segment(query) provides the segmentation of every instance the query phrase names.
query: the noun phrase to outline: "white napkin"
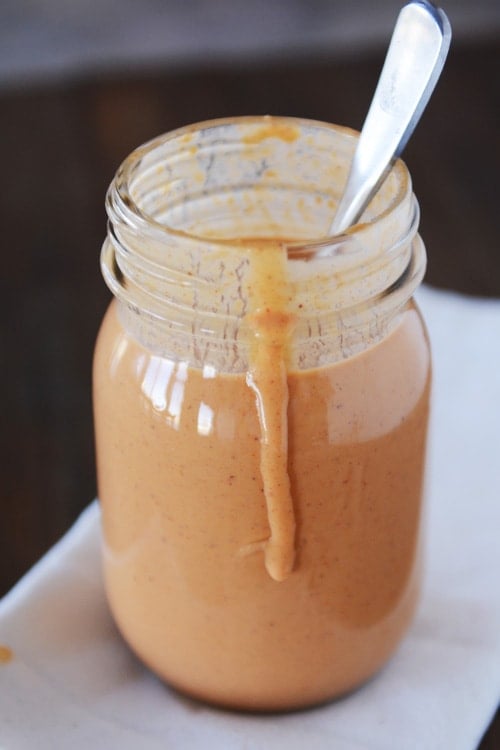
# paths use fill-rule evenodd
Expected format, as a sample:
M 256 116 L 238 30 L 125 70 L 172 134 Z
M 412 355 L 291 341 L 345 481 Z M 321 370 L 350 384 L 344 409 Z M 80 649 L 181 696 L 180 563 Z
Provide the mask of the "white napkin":
M 111 620 L 104 598 L 99 559 L 99 509 L 94 502 L 66 535 L 0 603 L 0 643 L 13 649 L 13 659 L 0 667 L 0 747 L 9 750 L 143 749 L 292 750 L 472 750 L 478 743 L 495 710 L 500 691 L 500 301 L 481 301 L 424 288 L 418 295 L 432 338 L 435 369 L 428 488 L 428 541 L 426 578 L 421 606 L 412 629 L 393 659 L 378 677 L 353 694 L 328 706 L 289 715 L 249 716 L 210 708 L 177 696 L 144 669 L 123 644 Z

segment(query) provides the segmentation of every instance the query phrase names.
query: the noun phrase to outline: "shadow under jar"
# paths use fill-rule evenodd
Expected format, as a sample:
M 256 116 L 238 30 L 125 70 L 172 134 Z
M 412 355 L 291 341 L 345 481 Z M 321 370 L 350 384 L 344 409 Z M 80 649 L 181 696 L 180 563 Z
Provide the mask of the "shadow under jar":
M 133 152 L 121 166 L 108 192 L 109 232 L 102 251 L 103 274 L 114 295 L 98 336 L 94 366 L 94 395 L 99 495 L 102 509 L 104 570 L 108 599 L 119 629 L 138 657 L 175 688 L 209 702 L 240 709 L 272 711 L 299 708 L 331 699 L 361 684 L 384 664 L 406 631 L 416 607 L 420 570 L 420 525 L 430 378 L 430 354 L 424 326 L 411 296 L 425 273 L 425 252 L 418 230 L 418 208 L 406 166 L 399 160 L 357 226 L 339 238 L 326 237 L 358 136 L 354 131 L 327 124 L 287 118 L 252 117 L 202 123 L 162 136 Z

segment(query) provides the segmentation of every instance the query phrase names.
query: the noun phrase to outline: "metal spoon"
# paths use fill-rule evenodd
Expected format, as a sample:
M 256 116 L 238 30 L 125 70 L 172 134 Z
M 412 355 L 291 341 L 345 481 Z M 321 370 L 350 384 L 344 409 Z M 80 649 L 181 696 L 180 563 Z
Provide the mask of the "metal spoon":
M 406 145 L 423 112 L 441 73 L 451 41 L 451 27 L 445 12 L 427 0 L 414 0 L 403 7 L 398 16 L 385 61 L 374 96 L 363 126 L 351 166 L 346 186 L 330 228 L 330 235 L 339 235 L 355 223 L 381 185 L 391 167 Z

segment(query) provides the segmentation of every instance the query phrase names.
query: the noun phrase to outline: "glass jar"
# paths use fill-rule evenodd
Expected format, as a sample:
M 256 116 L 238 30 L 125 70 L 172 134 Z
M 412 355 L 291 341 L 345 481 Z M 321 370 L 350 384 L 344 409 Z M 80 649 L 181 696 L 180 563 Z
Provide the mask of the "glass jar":
M 136 150 L 121 166 L 107 194 L 109 230 L 102 252 L 102 272 L 114 296 L 99 333 L 94 364 L 94 395 L 99 497 L 102 511 L 105 582 L 110 606 L 124 638 L 147 665 L 176 689 L 213 703 L 250 710 L 282 710 L 312 705 L 347 692 L 375 673 L 391 655 L 411 621 L 418 595 L 421 510 L 430 378 L 430 354 L 425 330 L 412 296 L 425 271 L 425 252 L 418 231 L 418 208 L 406 166 L 399 160 L 357 226 L 337 238 L 327 236 L 356 142 L 356 132 L 328 124 L 287 118 L 251 117 L 207 122 L 166 134 Z

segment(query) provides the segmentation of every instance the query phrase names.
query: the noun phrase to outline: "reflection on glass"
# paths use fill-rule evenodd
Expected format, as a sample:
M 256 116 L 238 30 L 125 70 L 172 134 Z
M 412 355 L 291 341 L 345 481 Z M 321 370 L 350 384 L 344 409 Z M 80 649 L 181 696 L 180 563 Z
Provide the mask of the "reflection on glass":
M 115 377 L 120 363 L 126 351 L 128 344 L 128 340 L 124 337 L 119 339 L 118 339 L 116 344 L 113 348 L 111 355 L 110 364 L 110 374 L 113 379 Z
M 176 362 L 157 356 L 151 356 L 141 386 L 143 392 L 156 411 L 164 412 L 167 423 L 175 429 L 179 429 L 185 385 L 187 377 L 187 362 Z
M 211 434 L 213 430 L 214 412 L 212 408 L 203 402 L 201 402 L 199 407 L 197 424 L 197 428 L 198 434 L 206 436 Z
M 217 371 L 215 367 L 209 364 L 204 364 L 203 367 L 203 378 L 206 379 L 213 379 L 217 376 Z

